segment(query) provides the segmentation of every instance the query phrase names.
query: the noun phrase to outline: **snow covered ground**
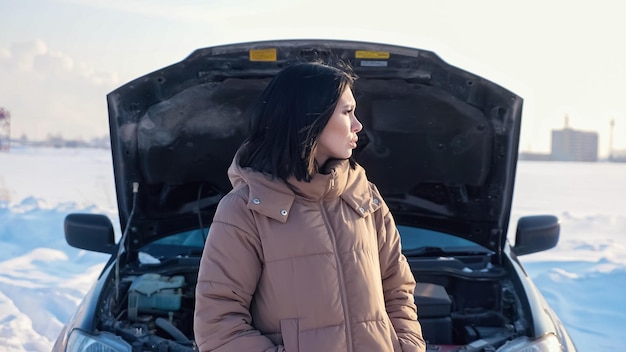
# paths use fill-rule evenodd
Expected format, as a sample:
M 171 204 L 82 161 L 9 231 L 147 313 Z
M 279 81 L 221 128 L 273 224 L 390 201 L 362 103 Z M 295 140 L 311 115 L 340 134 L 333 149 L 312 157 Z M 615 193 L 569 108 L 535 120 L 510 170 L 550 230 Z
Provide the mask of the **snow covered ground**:
M 116 223 L 116 202 L 110 151 L 94 149 L 65 149 L 15 148 L 9 153 L 0 153 L 0 351 L 49 351 L 58 333 L 96 278 L 106 259 L 107 255 L 81 251 L 69 247 L 64 240 L 63 221 L 66 214 L 73 212 L 105 213 Z M 626 195 L 626 164 L 606 163 L 569 163 L 521 161 L 518 166 L 517 181 L 511 226 L 514 230 L 518 217 L 533 214 L 553 214 L 559 216 L 562 226 L 560 242 L 555 249 L 523 257 L 523 262 L 539 288 L 569 330 L 580 351 L 610 351 L 625 350 L 626 338 L 622 328 L 626 325 L 626 209 L 623 199 Z

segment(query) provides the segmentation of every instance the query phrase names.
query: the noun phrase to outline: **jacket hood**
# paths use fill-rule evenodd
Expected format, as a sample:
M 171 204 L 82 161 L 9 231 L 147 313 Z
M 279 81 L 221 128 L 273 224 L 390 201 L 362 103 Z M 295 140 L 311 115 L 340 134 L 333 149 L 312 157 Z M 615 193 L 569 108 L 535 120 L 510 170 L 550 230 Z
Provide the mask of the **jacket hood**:
M 374 200 L 365 172 L 358 164 L 352 169 L 348 160 L 331 160 L 325 164 L 323 171 L 313 176 L 310 182 L 299 181 L 292 177 L 286 180 L 274 179 L 269 175 L 247 168 L 243 168 L 238 164 L 236 155 L 228 170 L 228 176 L 234 188 L 243 187 L 248 187 L 249 191 L 248 208 L 281 222 L 286 222 L 295 198 L 298 197 L 315 202 L 327 199 L 339 197 L 363 217 L 378 207 L 378 200 Z
M 248 111 L 271 78 L 285 66 L 302 61 L 348 62 L 358 77 L 354 89 L 358 116 L 364 126 L 359 135 L 359 146 L 353 154 L 384 198 L 399 224 L 415 225 L 460 236 L 497 251 L 503 248 L 509 220 L 517 158 L 522 106 L 522 98 L 486 79 L 448 64 L 431 51 L 376 43 L 330 40 L 280 40 L 216 46 L 197 50 L 184 60 L 131 81 L 107 95 L 112 150 L 120 220 L 124 231 L 132 212 L 132 246 L 139 246 L 169 234 L 197 227 L 198 219 L 210 224 L 217 203 L 232 187 L 227 172 L 234 155 L 246 135 Z M 139 187 L 133 193 L 133 184 Z

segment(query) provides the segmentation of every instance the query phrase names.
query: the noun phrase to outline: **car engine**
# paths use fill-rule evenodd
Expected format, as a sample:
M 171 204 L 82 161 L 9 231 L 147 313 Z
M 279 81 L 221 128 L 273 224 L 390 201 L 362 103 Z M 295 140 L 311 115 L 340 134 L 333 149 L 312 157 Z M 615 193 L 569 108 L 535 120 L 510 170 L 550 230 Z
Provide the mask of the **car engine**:
M 133 351 L 197 351 L 193 338 L 194 293 L 197 272 L 191 272 L 187 268 L 180 272 L 173 271 L 149 272 L 135 274 L 124 274 L 117 289 L 112 285 L 107 289 L 103 303 L 99 328 L 105 331 L 109 331 L 121 337 L 132 346 Z
M 511 281 L 503 268 L 491 265 L 487 256 L 468 258 L 424 258 L 408 259 L 418 282 L 415 289 L 415 300 L 418 307 L 418 315 L 429 350 L 444 351 L 493 351 L 511 339 L 527 334 L 528 324 L 525 319 L 522 306 Z M 193 261 L 195 265 L 182 262 L 144 266 L 124 271 L 117 289 L 112 283 L 104 296 L 98 329 L 111 332 L 121 337 L 131 345 L 134 351 L 197 351 L 193 334 L 194 296 L 197 271 L 188 268 L 197 268 L 198 258 L 180 258 L 178 260 Z

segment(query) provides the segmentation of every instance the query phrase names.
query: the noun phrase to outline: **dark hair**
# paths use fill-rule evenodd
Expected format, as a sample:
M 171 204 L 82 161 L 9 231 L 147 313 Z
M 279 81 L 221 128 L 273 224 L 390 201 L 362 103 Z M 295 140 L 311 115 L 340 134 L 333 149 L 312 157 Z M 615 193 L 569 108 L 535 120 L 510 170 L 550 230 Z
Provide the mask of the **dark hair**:
M 340 97 L 347 87 L 352 89 L 356 76 L 349 71 L 319 63 L 299 63 L 288 66 L 276 74 L 262 93 L 252 114 L 249 126 L 249 134 L 239 155 L 239 165 L 263 172 L 284 180 L 292 176 L 301 181 L 309 181 L 321 165 L 316 164 L 315 155 L 320 135 L 332 115 Z

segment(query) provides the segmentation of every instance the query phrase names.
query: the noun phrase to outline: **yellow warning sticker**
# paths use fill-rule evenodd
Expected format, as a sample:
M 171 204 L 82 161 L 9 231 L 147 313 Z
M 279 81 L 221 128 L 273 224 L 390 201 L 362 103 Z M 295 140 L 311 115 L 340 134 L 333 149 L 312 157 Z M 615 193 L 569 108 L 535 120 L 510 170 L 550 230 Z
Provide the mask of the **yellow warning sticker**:
M 390 53 L 388 52 L 376 51 L 356 50 L 355 53 L 355 58 L 362 59 L 389 59 L 390 57 Z
M 249 52 L 250 61 L 264 61 L 266 62 L 277 61 L 277 52 L 276 48 L 271 48 L 269 49 L 251 49 Z

